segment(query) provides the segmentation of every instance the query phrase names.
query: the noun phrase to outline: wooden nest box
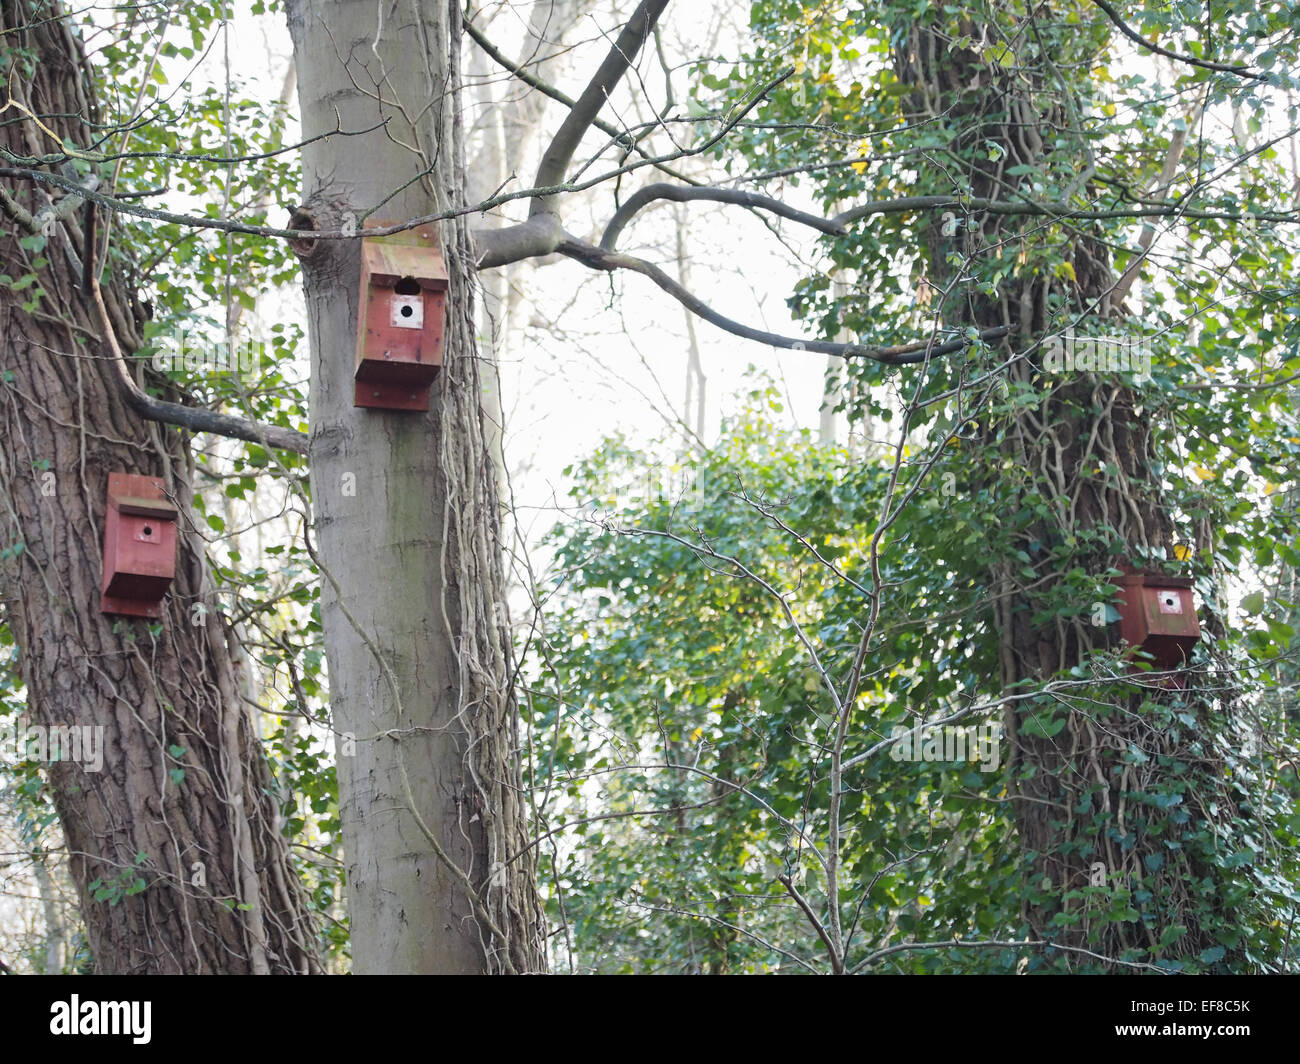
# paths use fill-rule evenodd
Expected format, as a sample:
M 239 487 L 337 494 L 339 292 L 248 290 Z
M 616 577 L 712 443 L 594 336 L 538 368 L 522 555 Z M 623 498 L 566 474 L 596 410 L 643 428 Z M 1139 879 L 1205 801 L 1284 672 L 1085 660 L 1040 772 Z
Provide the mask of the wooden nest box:
M 354 406 L 405 411 L 428 411 L 432 383 L 442 365 L 445 303 L 449 280 L 434 226 L 430 225 L 382 237 L 363 237 L 362 243 Z M 384 227 L 395 223 L 368 220 L 367 227 Z
M 166 497 L 161 478 L 113 472 L 109 474 L 104 534 L 101 609 L 103 613 L 154 618 L 161 617 L 161 602 L 175 575 L 177 544 L 177 509 Z
M 1159 572 L 1137 570 L 1121 564 L 1122 574 L 1114 580 L 1120 587 L 1120 597 L 1116 604 L 1120 617 L 1120 633 L 1125 642 L 1150 654 L 1156 666 L 1163 670 L 1177 669 L 1184 666 L 1200 636 L 1200 627 L 1193 599 L 1191 578 L 1169 576 Z

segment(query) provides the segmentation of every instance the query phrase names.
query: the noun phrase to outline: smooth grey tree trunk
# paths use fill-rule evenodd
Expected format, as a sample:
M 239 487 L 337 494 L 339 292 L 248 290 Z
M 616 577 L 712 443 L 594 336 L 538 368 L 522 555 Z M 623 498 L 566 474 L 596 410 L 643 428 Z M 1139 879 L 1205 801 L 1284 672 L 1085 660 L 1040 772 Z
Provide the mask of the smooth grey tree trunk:
M 482 381 L 475 338 L 473 253 L 462 219 L 439 226 L 449 277 L 443 363 L 427 414 L 354 408 L 353 393 L 360 241 L 319 241 L 303 257 L 312 350 L 311 459 L 316 547 L 323 574 L 322 613 L 338 752 L 340 802 L 355 972 L 362 973 L 530 972 L 544 970 L 544 928 L 520 783 L 495 467 L 480 402 Z M 321 230 L 338 230 L 350 218 L 408 219 L 464 202 L 462 133 L 458 111 L 460 8 L 456 3 L 290 1 L 287 6 L 294 47 L 304 137 L 389 123 L 371 134 L 317 140 L 304 150 L 305 215 Z

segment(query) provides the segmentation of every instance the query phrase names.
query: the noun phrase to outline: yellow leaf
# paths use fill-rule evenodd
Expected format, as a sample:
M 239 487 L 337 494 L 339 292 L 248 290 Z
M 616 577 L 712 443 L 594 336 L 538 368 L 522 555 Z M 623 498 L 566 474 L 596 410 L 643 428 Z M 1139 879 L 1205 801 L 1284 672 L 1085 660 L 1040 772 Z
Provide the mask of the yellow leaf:
M 851 168 L 858 174 L 862 174 L 866 171 L 868 164 L 865 158 L 869 155 L 871 148 L 870 142 L 866 140 L 861 140 L 858 146 L 859 155 L 863 157 L 862 160 L 851 164 Z

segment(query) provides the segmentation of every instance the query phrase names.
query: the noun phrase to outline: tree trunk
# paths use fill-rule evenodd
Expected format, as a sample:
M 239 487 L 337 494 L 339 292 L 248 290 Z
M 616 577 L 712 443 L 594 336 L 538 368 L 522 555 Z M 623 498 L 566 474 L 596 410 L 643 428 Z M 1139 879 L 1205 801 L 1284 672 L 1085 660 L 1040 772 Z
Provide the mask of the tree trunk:
M 537 972 L 545 969 L 543 912 L 537 895 L 520 777 L 495 471 L 480 404 L 480 372 L 475 341 L 473 247 L 463 219 L 439 225 L 450 284 L 446 302 L 443 363 L 427 414 L 356 408 L 353 404 L 360 242 L 321 240 L 303 254 L 312 354 L 311 467 L 333 724 L 338 737 L 340 805 L 356 973 Z M 367 128 L 386 119 L 385 130 L 312 142 L 304 151 L 305 213 L 320 230 L 339 229 L 351 218 L 409 219 L 464 202 L 463 135 L 458 111 L 460 8 L 455 2 L 394 5 L 291 0 L 287 10 L 294 43 L 304 137 Z
M 42 974 L 62 974 L 64 962 L 64 947 L 66 939 L 66 931 L 59 905 L 59 893 L 48 866 L 49 855 L 42 853 L 36 855 L 32 868 L 41 899 L 45 935 Z
M 6 446 L 0 451 L 0 531 L 9 561 L 0 564 L 0 594 L 20 648 L 32 723 L 102 729 L 102 771 L 87 759 L 53 761 L 47 773 L 61 822 L 97 973 L 291 973 L 317 970 L 312 923 L 283 837 L 276 831 L 269 770 L 243 705 L 232 657 L 233 634 L 217 623 L 193 624 L 191 605 L 206 599 L 204 541 L 191 520 L 192 469 L 181 437 L 137 418 L 122 400 L 111 355 L 82 284 L 80 260 L 86 242 L 74 208 L 60 212 L 46 242 L 20 224 L 51 204 L 41 185 L 22 184 L 8 194 L 0 238 L 0 272 L 27 287 L 0 286 L 0 422 Z M 162 480 L 182 516 L 177 572 L 158 622 L 100 613 L 101 549 L 109 471 L 154 475 Z M 24 0 L 0 2 L 0 68 L 13 70 L 10 91 L 62 137 L 83 147 L 102 135 L 92 82 L 79 39 L 62 10 Z M 122 349 L 137 348 L 135 305 L 120 271 L 108 269 L 104 300 Z M 58 148 L 47 135 L 11 112 L 0 127 L 0 143 L 19 157 L 39 156 Z
M 1143 802 L 1166 784 L 1181 785 L 1167 766 L 1183 761 L 1206 769 L 1204 802 L 1229 816 L 1236 802 L 1210 748 L 1200 752 L 1196 738 L 1169 726 L 1175 697 L 1189 707 L 1200 705 L 1193 693 L 1110 684 L 1101 700 L 1047 697 L 1007 715 L 1012 752 L 1008 769 L 1025 875 L 1022 912 L 1034 935 L 1118 957 L 1127 950 L 1186 957 L 1213 943 L 1188 899 L 1204 880 L 1223 872 L 1197 845 L 1183 845 L 1182 828 L 1145 830 L 1161 817 Z M 969 489 L 988 491 L 1004 521 L 1046 499 L 1041 517 L 1016 532 L 1020 559 L 994 558 L 990 573 L 990 592 L 1001 643 L 1002 684 L 1007 692 L 1041 686 L 1118 640 L 1114 625 L 1095 626 L 1091 601 L 1073 617 L 1061 616 L 1065 572 L 1075 566 L 1094 576 L 1123 561 L 1143 568 L 1172 555 L 1174 525 L 1154 465 L 1153 418 L 1136 410 L 1141 399 L 1118 373 L 1057 376 L 1041 371 L 1042 347 L 1036 357 L 1010 367 L 1010 385 L 1038 389 L 1040 404 L 981 419 L 981 480 Z M 948 115 L 959 132 L 952 147 L 974 161 L 963 174 L 972 196 L 1007 199 L 1028 182 L 1059 131 L 1078 128 L 1075 105 L 1041 70 L 1018 67 L 1013 75 L 969 49 L 950 47 L 947 36 L 919 26 L 897 52 L 897 71 L 921 113 Z M 1003 351 L 1031 349 L 1072 322 L 1121 321 L 1107 298 L 1115 283 L 1104 238 L 1076 227 L 1058 234 L 1055 261 L 1067 263 L 1069 270 L 1030 269 L 1004 279 L 993 296 L 975 294 L 975 286 L 957 285 L 941 310 L 945 325 L 1016 326 Z M 1015 255 L 1042 222 L 974 213 L 972 226 L 936 223 L 931 229 L 927 271 L 934 290 L 943 292 L 954 272 L 947 256 Z M 1109 892 L 1131 891 L 1141 920 L 1098 918 L 1116 896 L 1089 897 L 1088 888 L 1104 885 Z M 1047 737 L 1026 726 L 1037 714 L 1059 712 L 1064 704 L 1065 728 Z M 973 39 L 983 40 L 979 27 L 967 27 Z

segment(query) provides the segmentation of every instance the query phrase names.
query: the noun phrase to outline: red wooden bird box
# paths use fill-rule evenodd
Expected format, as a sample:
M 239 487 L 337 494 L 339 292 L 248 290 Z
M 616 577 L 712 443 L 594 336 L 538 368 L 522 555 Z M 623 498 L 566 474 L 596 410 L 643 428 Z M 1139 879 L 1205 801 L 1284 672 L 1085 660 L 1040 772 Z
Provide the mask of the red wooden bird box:
M 177 508 L 166 498 L 161 478 L 113 472 L 109 474 L 108 501 L 105 520 L 101 609 L 103 613 L 155 618 L 161 616 L 161 601 L 175 574 L 177 538 Z
M 1121 595 L 1116 605 L 1120 614 L 1120 630 L 1122 638 L 1132 646 L 1139 646 L 1151 655 L 1159 669 L 1174 669 L 1183 666 L 1199 638 L 1200 630 L 1192 592 L 1192 580 L 1149 571 L 1135 571 L 1123 566 L 1125 572 L 1115 580 L 1121 586 Z
M 418 412 L 428 410 L 431 384 L 442 364 L 445 303 L 448 279 L 435 228 L 431 225 L 382 237 L 364 237 L 362 243 L 354 406 Z M 394 223 L 370 220 L 368 227 L 388 226 Z

